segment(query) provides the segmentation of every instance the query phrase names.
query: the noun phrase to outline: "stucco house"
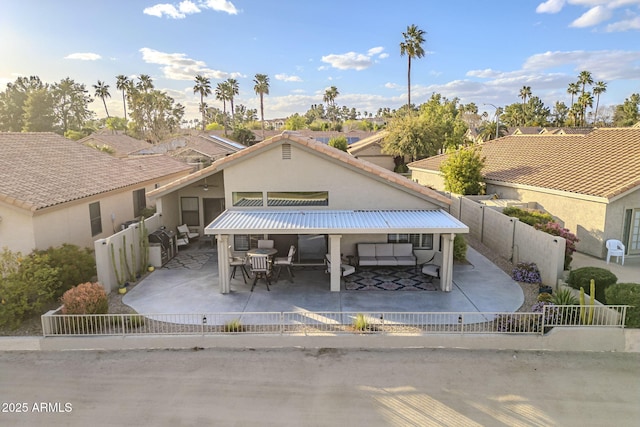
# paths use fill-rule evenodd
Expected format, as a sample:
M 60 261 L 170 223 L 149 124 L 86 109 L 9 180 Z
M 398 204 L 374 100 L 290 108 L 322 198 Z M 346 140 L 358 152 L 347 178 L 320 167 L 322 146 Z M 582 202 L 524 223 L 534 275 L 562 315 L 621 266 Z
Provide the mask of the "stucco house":
M 285 254 L 290 245 L 297 246 L 296 262 L 303 264 L 322 264 L 325 254 L 329 253 L 331 260 L 330 290 L 340 291 L 340 263 L 343 258 L 356 255 L 356 243 L 411 242 L 420 263 L 433 257 L 434 251 L 443 251 L 441 289 L 447 291 L 452 289 L 453 240 L 456 233 L 467 233 L 469 228 L 448 214 L 449 199 L 400 175 L 309 138 L 286 132 L 214 162 L 211 166 L 152 191 L 149 195 L 155 202 L 165 226 L 169 228 L 185 222 L 208 236 L 214 236 L 217 243 L 220 289 L 223 294 L 230 291 L 228 257 L 229 246 L 234 251 L 246 251 L 262 238 L 273 239 L 280 254 Z M 213 217 L 212 200 L 216 200 L 221 210 Z M 210 186 L 207 192 L 202 191 L 205 180 Z
M 347 152 L 357 158 L 371 162 L 391 171 L 395 171 L 396 164 L 393 155 L 383 153 L 382 147 L 383 147 L 384 138 L 388 135 L 388 131 L 381 131 L 362 139 L 354 143 L 349 146 Z
M 577 245 L 578 251 L 602 258 L 606 255 L 605 240 L 617 239 L 625 243 L 627 255 L 640 255 L 640 127 L 596 129 L 586 134 L 570 133 L 508 136 L 482 144 L 482 155 L 487 157 L 483 174 L 487 185 L 486 192 L 502 199 L 514 199 L 526 202 L 535 202 L 538 206 L 551 214 L 567 228 L 576 234 L 580 241 Z M 437 190 L 444 190 L 444 182 L 438 167 L 448 158 L 446 154 L 417 161 L 409 164 L 413 180 Z
M 188 174 L 192 168 L 166 156 L 150 156 L 138 159 L 121 159 L 70 140 L 53 133 L 0 133 L 0 247 L 25 253 L 67 243 L 92 248 L 95 240 L 111 235 L 125 223 L 139 216 L 142 209 L 147 206 L 146 194 L 151 190 Z

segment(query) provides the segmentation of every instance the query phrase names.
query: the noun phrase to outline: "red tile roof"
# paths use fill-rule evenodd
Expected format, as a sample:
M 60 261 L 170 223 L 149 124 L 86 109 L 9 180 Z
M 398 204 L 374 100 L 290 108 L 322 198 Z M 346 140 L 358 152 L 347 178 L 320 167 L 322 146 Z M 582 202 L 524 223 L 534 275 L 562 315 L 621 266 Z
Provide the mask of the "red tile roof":
M 54 133 L 0 133 L 0 201 L 34 211 L 48 207 L 165 177 L 190 170 L 188 165 L 165 156 L 152 156 L 142 159 L 119 159 L 108 154 L 67 139 Z
M 640 187 L 640 128 L 605 128 L 597 129 L 587 134 L 555 135 L 515 135 L 505 137 L 482 144 L 482 153 L 486 158 L 483 174 L 486 180 L 517 184 L 556 190 L 611 199 L 631 189 Z M 418 169 L 438 171 L 441 163 L 447 159 L 447 154 L 416 161 L 410 164 L 410 169 Z

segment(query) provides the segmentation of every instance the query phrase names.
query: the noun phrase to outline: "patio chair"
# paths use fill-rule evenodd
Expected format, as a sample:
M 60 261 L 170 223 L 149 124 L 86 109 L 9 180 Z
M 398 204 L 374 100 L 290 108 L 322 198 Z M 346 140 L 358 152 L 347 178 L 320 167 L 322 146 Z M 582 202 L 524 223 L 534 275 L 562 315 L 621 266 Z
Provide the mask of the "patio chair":
M 422 273 L 430 277 L 431 281 L 434 278 L 440 279 L 440 271 L 442 263 L 442 253 L 438 251 L 434 253 L 433 257 L 422 265 Z
M 253 291 L 258 279 L 265 279 L 267 286 L 267 290 L 270 291 L 269 285 L 271 284 L 270 279 L 271 273 L 272 275 L 271 261 L 267 255 L 257 254 L 252 254 L 254 255 L 249 255 L 249 259 L 251 271 L 254 276 L 254 281 L 251 288 L 251 293 Z
M 341 274 L 341 278 L 343 278 L 352 274 L 356 272 L 356 268 L 354 266 L 347 264 L 341 263 L 340 268 Z M 326 254 L 325 257 L 326 270 L 324 271 L 328 274 L 332 273 L 331 272 L 331 265 L 330 254 Z
M 276 278 L 275 280 L 278 281 L 280 276 L 280 273 L 283 267 L 286 267 L 289 275 L 289 279 L 292 284 L 293 282 L 293 274 L 291 268 L 293 264 L 293 258 L 297 248 L 293 245 L 291 245 L 287 257 L 276 257 L 273 264 L 277 267 Z
M 274 241 L 272 240 L 258 240 L 258 248 L 261 249 L 270 249 L 274 248 Z
M 188 240 L 191 240 L 196 239 L 199 237 L 199 233 L 195 232 L 191 232 L 186 224 L 184 224 L 177 227 L 179 237 L 180 236 L 186 236 Z
M 245 284 L 247 283 L 247 279 L 249 276 L 246 270 L 246 257 L 234 256 L 231 251 L 231 247 L 229 245 L 229 265 L 233 268 L 230 274 L 230 280 L 235 278 L 235 274 L 238 267 L 240 268 L 243 278 Z
M 178 248 L 188 245 L 190 243 L 188 237 L 185 235 L 178 235 L 176 239 L 176 244 Z
M 621 256 L 622 261 L 621 265 L 624 265 L 625 246 L 620 240 L 611 239 L 606 241 L 607 255 L 606 262 L 608 265 L 612 256 L 617 257 L 617 261 L 619 261 Z

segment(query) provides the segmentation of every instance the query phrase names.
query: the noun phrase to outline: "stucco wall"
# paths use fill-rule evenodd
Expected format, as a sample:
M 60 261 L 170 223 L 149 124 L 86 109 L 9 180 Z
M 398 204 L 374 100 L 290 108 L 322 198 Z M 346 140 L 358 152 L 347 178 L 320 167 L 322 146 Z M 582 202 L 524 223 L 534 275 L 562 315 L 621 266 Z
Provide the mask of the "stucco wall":
M 291 159 L 283 160 L 281 146 L 277 145 L 268 151 L 261 153 L 259 157 L 247 158 L 241 163 L 230 166 L 224 170 L 226 201 L 227 208 L 232 207 L 232 191 L 329 191 L 329 206 L 320 209 L 427 209 L 439 207 L 421 198 L 398 190 L 389 184 L 372 179 L 343 165 L 324 160 L 316 155 L 291 144 Z
M 556 220 L 576 235 L 580 241 L 576 245 L 578 251 L 602 258 L 603 250 L 603 241 L 607 204 L 600 202 L 568 197 L 561 194 L 552 194 L 536 191 L 488 184 L 487 193 L 497 193 L 500 198 L 516 199 L 528 202 L 537 202 L 538 206 L 553 215 Z M 619 219 L 621 228 L 622 215 Z
M 24 254 L 30 253 L 35 246 L 35 238 L 32 219 L 31 212 L 16 208 L 12 206 L 8 206 L 0 203 L 0 251 L 5 247 L 14 252 L 21 252 Z
M 627 209 L 640 209 L 640 190 L 636 190 L 630 194 L 620 199 L 613 202 L 608 206 L 604 232 L 601 257 L 606 257 L 606 249 L 604 245 L 604 242 L 609 239 L 614 239 L 623 240 L 624 215 Z M 628 246 L 628 242 L 623 243 Z
M 444 191 L 444 180 L 443 176 L 439 173 L 430 171 L 420 170 L 411 169 L 411 179 L 417 182 L 422 185 L 435 189 L 439 191 Z

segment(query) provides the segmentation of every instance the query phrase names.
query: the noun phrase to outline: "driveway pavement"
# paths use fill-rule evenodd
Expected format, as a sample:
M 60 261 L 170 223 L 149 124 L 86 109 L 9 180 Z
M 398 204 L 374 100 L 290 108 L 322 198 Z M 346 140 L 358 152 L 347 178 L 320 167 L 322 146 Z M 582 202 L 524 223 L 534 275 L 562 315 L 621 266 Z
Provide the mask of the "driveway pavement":
M 232 281 L 231 294 L 220 294 L 218 286 L 217 255 L 210 249 L 194 248 L 188 258 L 189 252 L 181 252 L 184 259 L 172 261 L 173 268 L 160 268 L 151 274 L 124 296 L 123 302 L 140 313 L 149 314 L 221 313 L 234 312 L 281 312 L 304 311 L 329 312 L 510 312 L 516 311 L 524 301 L 524 296 L 519 285 L 500 269 L 472 248 L 468 249 L 467 258 L 470 264 L 454 265 L 453 290 L 447 293 L 438 291 L 352 291 L 330 292 L 329 277 L 322 268 L 295 270 L 294 284 L 283 278 L 272 286 L 269 293 L 262 281 L 258 282 L 254 292 L 250 292 L 251 283 L 245 284 L 240 273 Z

